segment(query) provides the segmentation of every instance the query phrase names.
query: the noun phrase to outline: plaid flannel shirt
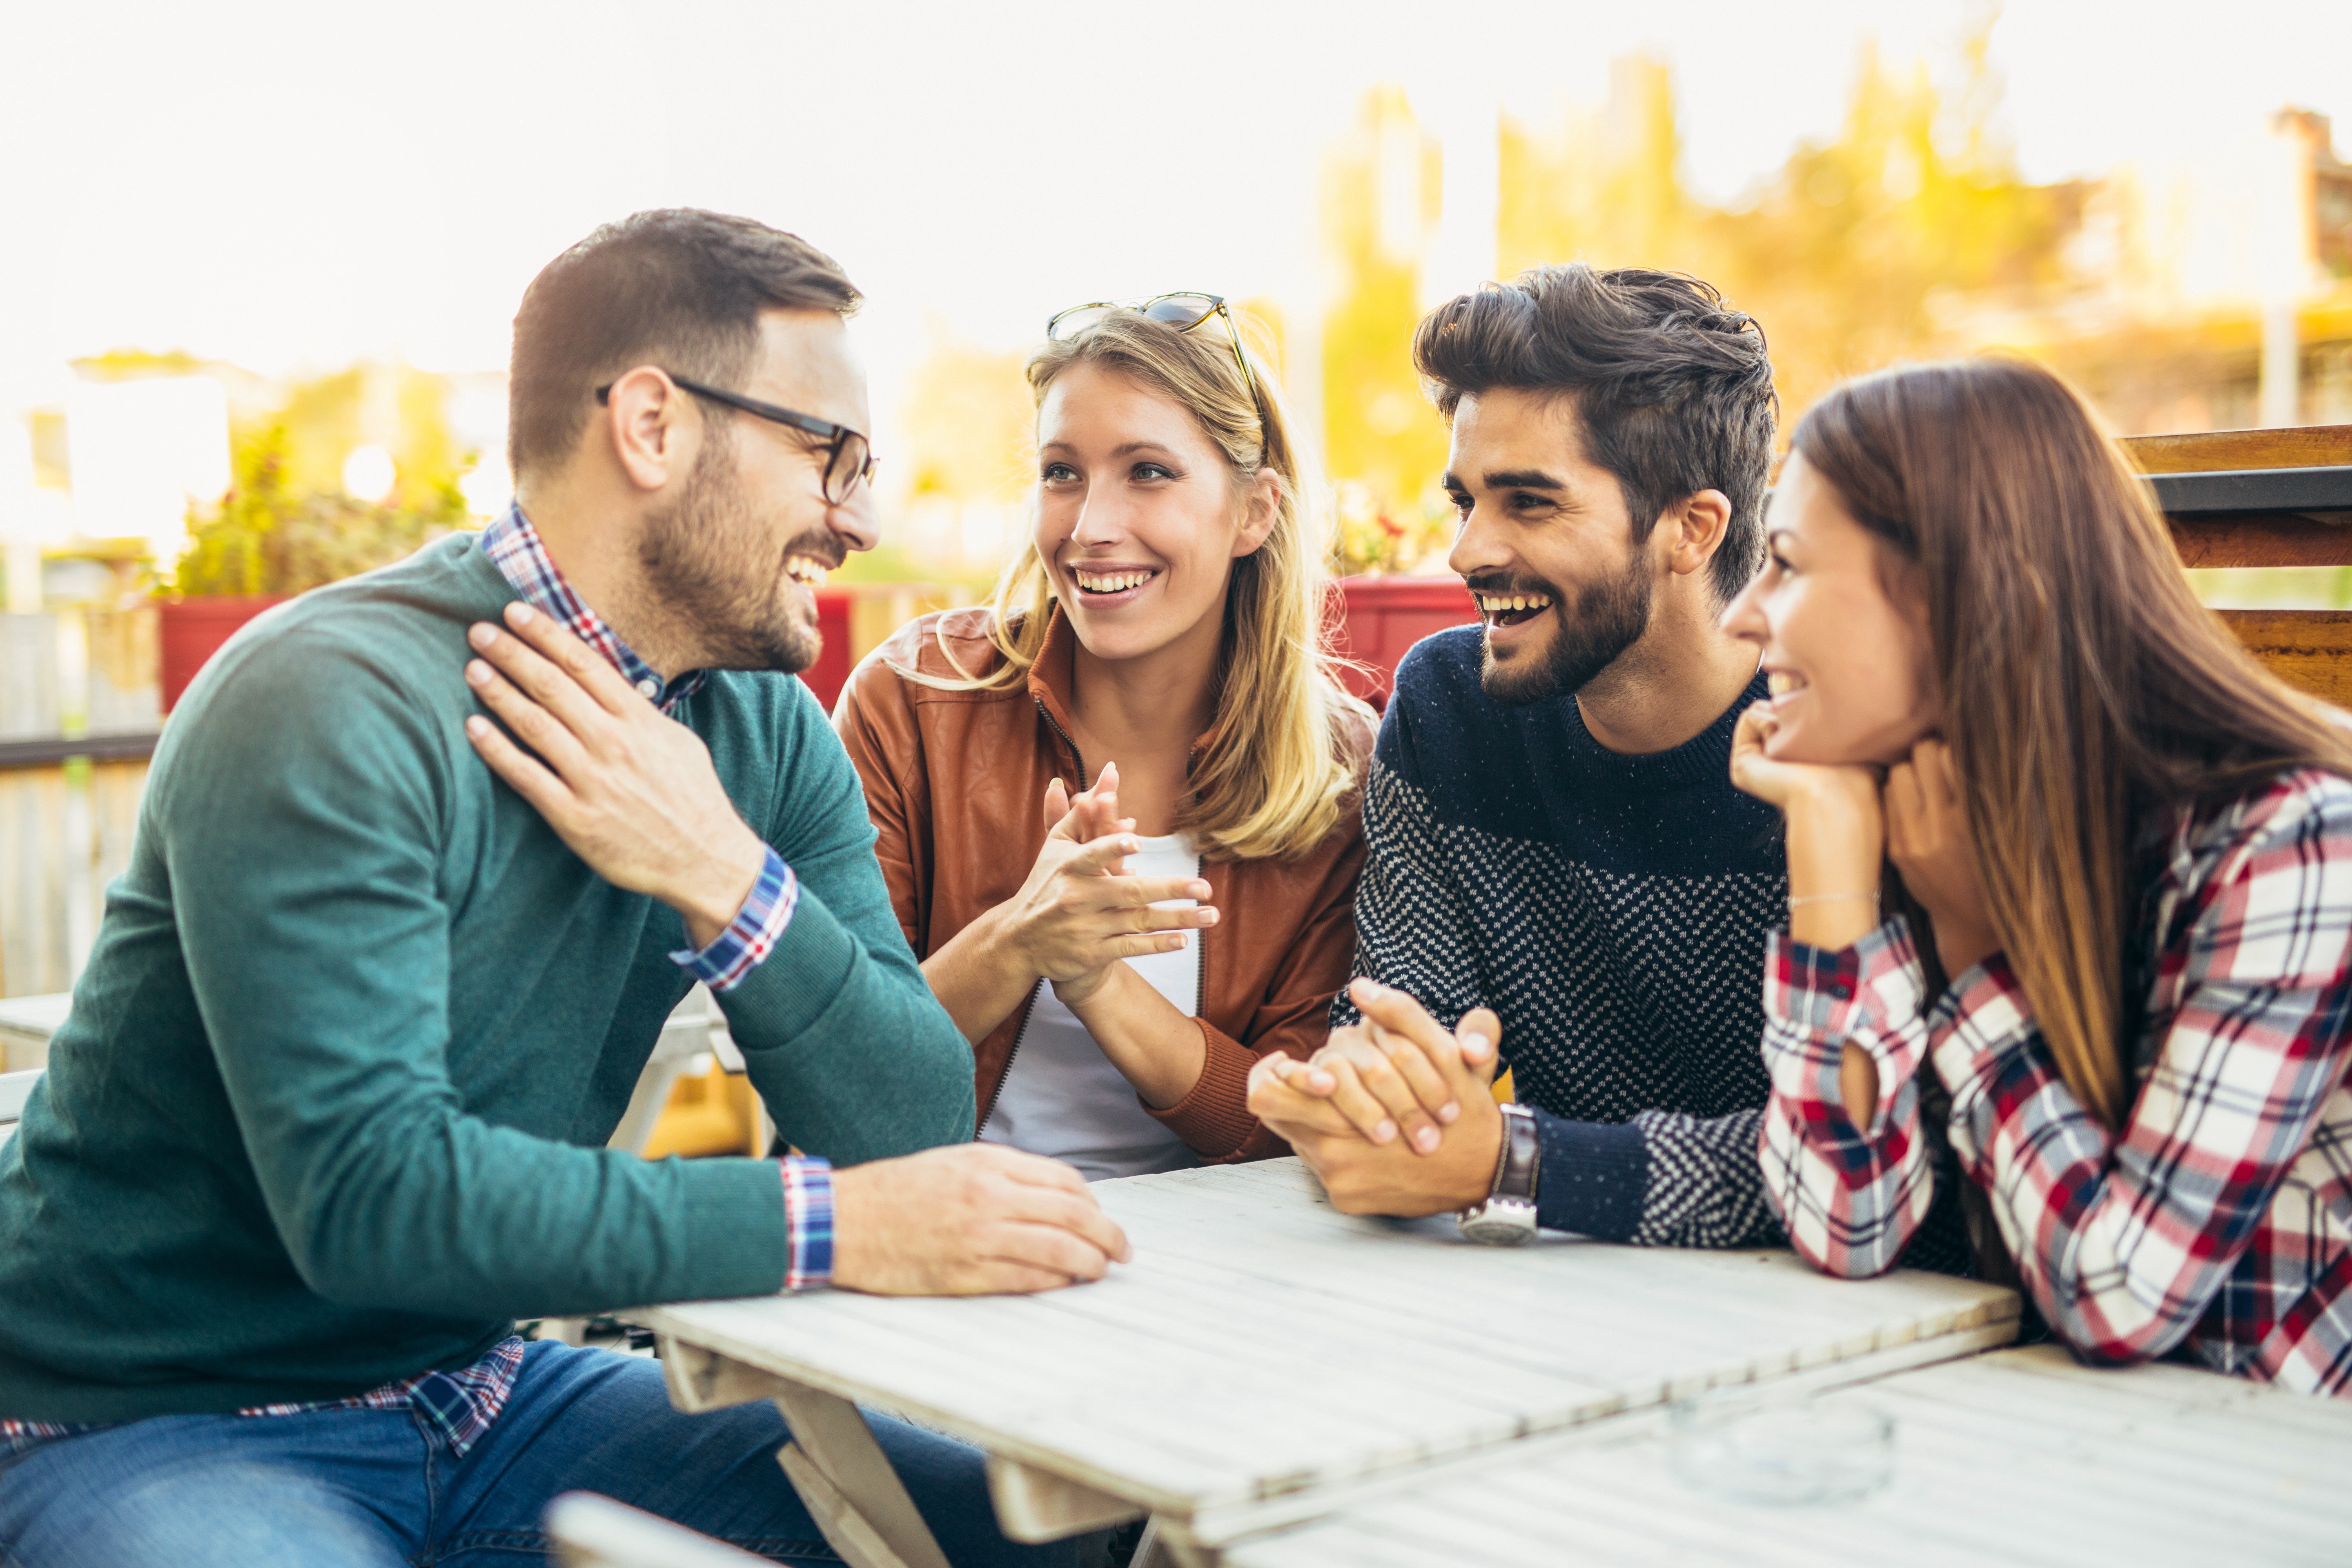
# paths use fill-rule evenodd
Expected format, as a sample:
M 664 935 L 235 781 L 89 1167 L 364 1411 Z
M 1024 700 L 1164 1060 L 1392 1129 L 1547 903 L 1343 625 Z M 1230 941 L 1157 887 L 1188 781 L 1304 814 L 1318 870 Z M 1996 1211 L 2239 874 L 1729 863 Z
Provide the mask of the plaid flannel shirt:
M 233 1411 L 237 1417 L 266 1417 L 335 1409 L 414 1410 L 444 1436 L 453 1453 L 460 1457 L 486 1432 L 508 1403 L 524 1354 L 525 1341 L 510 1335 L 474 1363 L 452 1372 L 431 1371 L 338 1400 L 267 1405 Z M 0 1456 L 28 1449 L 47 1441 L 93 1428 L 56 1423 L 0 1421 Z
M 522 599 L 554 618 L 607 658 L 642 695 L 669 715 L 704 686 L 708 673 L 695 670 L 666 685 L 570 587 L 520 509 L 512 506 L 482 535 L 481 549 Z M 417 1409 L 445 1436 L 459 1456 L 505 1408 L 520 1366 L 522 1341 L 510 1337 L 470 1366 L 453 1373 L 430 1372 L 339 1400 L 264 1405 L 234 1412 L 240 1416 L 282 1415 L 331 1408 Z M 705 949 L 675 951 L 668 956 L 722 995 L 769 955 L 791 921 L 798 898 L 798 880 L 771 847 L 754 888 L 731 924 Z M 786 1290 L 797 1290 L 828 1284 L 832 1267 L 833 1214 L 829 1161 L 797 1156 L 780 1162 L 786 1226 Z M 86 1426 L 0 1419 L 0 1457 L 91 1428 Z
M 1759 1143 L 1767 1186 L 1798 1250 L 1826 1272 L 1862 1278 L 1895 1267 L 1933 1198 L 1934 1142 L 1946 1139 L 1958 1168 L 1985 1189 L 2003 1240 L 2047 1321 L 2086 1361 L 2122 1364 L 2186 1348 L 2207 1365 L 2311 1393 L 2352 1395 L 2352 783 L 2301 771 L 2222 807 L 2182 814 L 2143 912 L 2150 981 L 2135 1055 L 2137 1097 L 2120 1135 L 2088 1115 L 2063 1083 L 2021 987 L 2000 954 L 1967 972 L 1930 1005 L 1911 934 L 1898 917 L 1843 952 L 1812 949 L 1776 932 L 1767 957 L 1764 1055 L 1774 1085 Z M 1843 1045 L 1867 1050 L 1878 1068 L 1879 1099 L 1865 1127 L 1847 1116 L 1838 1081 Z M 1951 1096 L 1948 1129 L 1923 1128 L 1917 1073 L 1928 1060 Z

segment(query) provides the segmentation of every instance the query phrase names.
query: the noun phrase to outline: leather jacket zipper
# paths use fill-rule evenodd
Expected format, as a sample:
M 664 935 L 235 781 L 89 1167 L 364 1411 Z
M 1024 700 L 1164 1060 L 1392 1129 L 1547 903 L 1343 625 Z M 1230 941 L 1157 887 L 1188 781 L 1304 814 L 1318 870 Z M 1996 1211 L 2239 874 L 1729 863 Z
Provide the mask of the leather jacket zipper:
M 1192 1016 L 1196 1020 L 1203 1016 L 1205 1006 L 1206 952 L 1207 928 L 1197 928 L 1191 933 L 1196 954 L 1196 984 L 1195 1004 Z M 1205 859 L 1196 856 L 1195 877 L 1205 878 Z
M 1024 1002 L 1014 1039 L 1009 1050 L 997 1084 L 975 1124 L 974 1141 L 979 1141 L 1009 1079 L 1012 1067 L 1044 986 L 1048 983 L 1041 979 Z
M 990 1099 L 975 1123 L 974 1141 L 978 1141 L 1003 1090 L 1043 988 L 1048 982 L 1041 979 L 1024 1003 L 1014 1038 Z M 1078 793 L 1087 786 L 1083 757 L 1074 742 L 1053 717 L 1041 698 L 1033 698 L 1041 718 L 1066 748 L 1076 764 Z

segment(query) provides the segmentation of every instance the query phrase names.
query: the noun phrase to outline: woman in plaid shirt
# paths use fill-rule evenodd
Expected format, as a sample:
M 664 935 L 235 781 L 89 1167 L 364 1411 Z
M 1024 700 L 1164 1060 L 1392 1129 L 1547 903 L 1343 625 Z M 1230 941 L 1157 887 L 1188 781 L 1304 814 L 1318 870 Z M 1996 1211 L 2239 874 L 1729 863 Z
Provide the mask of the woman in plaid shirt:
M 2054 1331 L 2086 1361 L 2122 1364 L 2186 1350 L 2210 1366 L 2328 1395 L 2352 1390 L 2352 743 L 2336 715 L 2263 672 L 2195 599 L 2159 516 L 2078 397 L 2048 373 L 2019 363 L 1977 362 L 1888 372 L 1834 392 L 1799 424 L 1769 519 L 1770 560 L 1726 619 L 1759 646 L 1773 695 L 1743 716 L 1733 752 L 1733 780 L 1786 814 L 1791 921 L 1767 953 L 1764 1057 L 1774 1085 L 1760 1146 L 1767 1186 L 1798 1249 L 1825 1271 L 1860 1278 L 1896 1265 L 1942 1184 L 1956 1187 L 1984 1266 L 2021 1281 Z

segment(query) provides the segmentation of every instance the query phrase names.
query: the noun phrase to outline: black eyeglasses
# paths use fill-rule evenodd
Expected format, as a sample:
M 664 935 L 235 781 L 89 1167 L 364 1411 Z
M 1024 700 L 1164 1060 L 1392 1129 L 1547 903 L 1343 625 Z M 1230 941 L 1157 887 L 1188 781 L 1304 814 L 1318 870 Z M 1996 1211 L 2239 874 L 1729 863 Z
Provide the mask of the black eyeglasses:
M 828 443 L 823 486 L 824 498 L 831 506 L 844 505 L 861 481 L 868 481 L 877 460 L 872 456 L 868 437 L 854 429 L 738 394 L 711 387 L 667 371 L 663 372 L 681 389 L 742 411 L 816 436 Z M 594 389 L 598 405 L 607 405 L 613 383 Z
M 1256 395 L 1256 382 L 1242 345 L 1237 326 L 1223 297 L 1193 290 L 1167 293 L 1139 302 L 1097 302 L 1067 308 L 1048 319 L 1047 336 L 1053 341 L 1071 341 L 1120 310 L 1129 310 L 1183 332 L 1193 330 L 1213 316 L 1222 318 L 1237 365 L 1254 400 Z

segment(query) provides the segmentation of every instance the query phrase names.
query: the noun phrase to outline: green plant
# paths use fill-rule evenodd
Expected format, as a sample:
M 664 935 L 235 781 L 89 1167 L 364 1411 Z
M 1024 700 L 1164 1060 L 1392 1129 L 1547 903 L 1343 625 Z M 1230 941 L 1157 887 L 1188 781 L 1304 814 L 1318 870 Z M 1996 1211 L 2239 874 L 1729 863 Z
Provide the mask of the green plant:
M 1443 555 L 1454 521 L 1451 506 L 1425 500 L 1418 516 L 1397 516 L 1399 510 L 1383 506 L 1370 486 L 1358 480 L 1343 480 L 1335 487 L 1335 508 L 1338 529 L 1336 569 L 1342 574 L 1408 572 L 1433 553 Z
M 190 544 L 178 562 L 172 587 L 182 596 L 200 597 L 297 594 L 400 560 L 423 545 L 467 524 L 466 501 L 451 479 L 431 484 L 420 501 L 376 506 L 337 494 L 294 495 L 288 482 L 288 435 L 284 425 L 270 425 L 241 439 L 235 453 L 232 487 L 215 509 L 190 509 Z

